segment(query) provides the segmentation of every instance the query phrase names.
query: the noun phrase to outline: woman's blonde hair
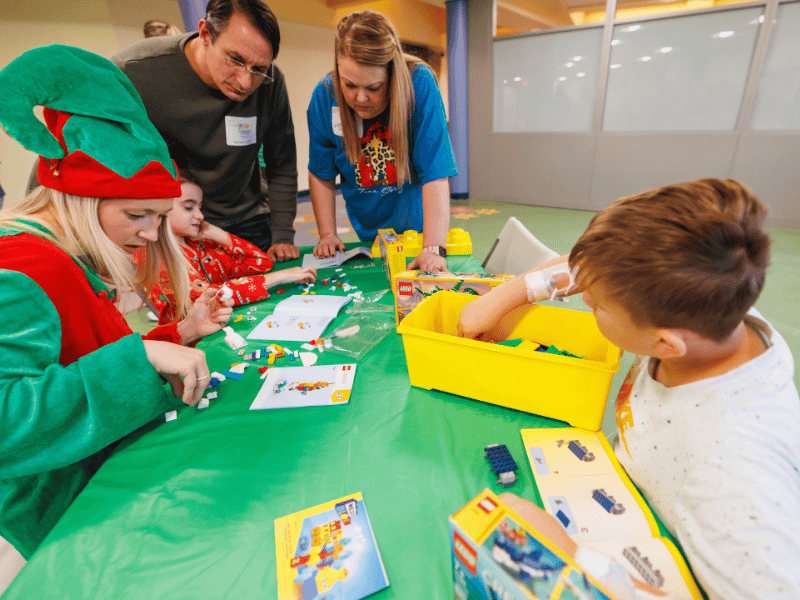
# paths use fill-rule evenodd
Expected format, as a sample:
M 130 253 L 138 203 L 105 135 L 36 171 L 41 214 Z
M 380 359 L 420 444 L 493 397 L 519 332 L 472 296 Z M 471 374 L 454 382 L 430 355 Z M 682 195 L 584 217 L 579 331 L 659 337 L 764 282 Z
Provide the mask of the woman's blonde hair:
M 8 225 L 44 238 L 44 233 L 24 221 L 35 221 L 51 229 L 48 219 L 36 218 L 43 212 L 48 211 L 60 229 L 46 237 L 96 273 L 119 293 L 145 291 L 145 298 L 159 278 L 162 259 L 174 290 L 179 317 L 185 316 L 191 304 L 189 293 L 188 265 L 185 256 L 170 229 L 168 219 L 164 218 L 158 227 L 158 238 L 156 242 L 146 241 L 145 252 L 137 270 L 130 256 L 109 239 L 101 227 L 98 210 L 103 199 L 70 195 L 40 185 L 24 198 L 0 214 L 0 225 Z
M 389 134 L 394 151 L 398 185 L 402 186 L 405 181 L 411 182 L 409 152 L 409 122 L 415 106 L 414 91 L 410 73 L 417 65 L 424 64 L 420 59 L 403 53 L 398 35 L 392 23 L 381 13 L 369 10 L 355 12 L 345 17 L 339 22 L 335 42 L 335 65 L 332 75 L 337 101 L 340 111 L 345 149 L 351 163 L 357 165 L 362 155 L 361 142 L 353 110 L 345 103 L 339 73 L 339 58 L 345 57 L 365 66 L 386 67 L 388 77 L 387 90 L 390 111 Z

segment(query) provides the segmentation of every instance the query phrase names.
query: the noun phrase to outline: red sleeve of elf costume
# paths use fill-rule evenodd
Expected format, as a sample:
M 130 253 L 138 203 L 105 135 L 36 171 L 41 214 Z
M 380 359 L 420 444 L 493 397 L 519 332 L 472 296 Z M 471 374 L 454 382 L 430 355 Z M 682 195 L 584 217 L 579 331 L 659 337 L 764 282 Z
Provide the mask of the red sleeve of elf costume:
M 177 331 L 177 322 L 173 322 L 168 324 L 154 328 L 153 330 L 146 335 L 141 337 L 146 340 L 171 342 L 180 345 L 180 337 Z

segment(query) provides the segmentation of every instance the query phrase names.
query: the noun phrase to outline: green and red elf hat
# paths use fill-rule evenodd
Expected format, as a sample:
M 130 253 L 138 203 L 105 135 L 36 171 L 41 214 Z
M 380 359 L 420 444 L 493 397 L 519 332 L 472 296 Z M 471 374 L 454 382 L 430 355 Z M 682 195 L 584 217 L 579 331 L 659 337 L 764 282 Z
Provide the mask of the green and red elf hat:
M 0 72 L 0 124 L 7 133 L 26 148 L 40 155 L 37 175 L 41 185 L 69 194 L 87 197 L 130 199 L 174 198 L 181 195 L 178 171 L 160 134 L 149 120 L 142 100 L 127 76 L 109 60 L 82 49 L 60 45 L 50 45 L 25 52 Z M 45 126 L 36 117 L 32 108 L 43 105 Z

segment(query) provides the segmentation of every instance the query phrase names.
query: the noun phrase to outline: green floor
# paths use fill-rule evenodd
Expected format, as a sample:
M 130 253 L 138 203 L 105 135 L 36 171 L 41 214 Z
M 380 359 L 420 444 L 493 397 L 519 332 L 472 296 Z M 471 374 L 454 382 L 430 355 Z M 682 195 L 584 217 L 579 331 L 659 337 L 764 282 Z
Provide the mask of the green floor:
M 482 262 L 509 217 L 514 216 L 545 244 L 559 253 L 568 253 L 595 213 L 587 211 L 571 210 L 469 200 L 452 202 L 451 227 L 459 227 L 469 232 L 472 239 L 474 255 Z M 795 357 L 800 356 L 800 315 L 796 300 L 800 295 L 800 230 L 785 228 L 770 228 L 773 240 L 772 261 L 765 289 L 756 305 L 758 309 L 785 338 Z M 309 231 L 313 227 L 310 201 L 298 205 L 296 244 L 312 245 L 317 237 Z M 626 353 L 623 357 L 620 370 L 614 378 L 609 398 L 615 398 L 633 358 Z M 141 311 L 128 316 L 129 323 L 136 331 L 146 331 L 151 327 Z M 602 428 L 608 434 L 615 430 L 613 402 L 609 402 Z M 589 310 L 579 298 L 572 297 L 566 307 L 582 310 Z M 342 236 L 345 242 L 358 241 L 353 232 Z M 800 382 L 800 376 L 795 374 L 795 383 Z M 339 226 L 344 220 L 339 216 Z

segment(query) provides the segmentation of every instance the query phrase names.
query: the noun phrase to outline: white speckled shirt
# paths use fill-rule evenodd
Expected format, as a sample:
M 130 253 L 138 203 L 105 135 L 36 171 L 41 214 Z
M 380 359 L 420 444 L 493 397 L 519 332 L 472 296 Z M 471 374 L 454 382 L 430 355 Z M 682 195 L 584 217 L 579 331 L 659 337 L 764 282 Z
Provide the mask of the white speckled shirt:
M 770 346 L 762 355 L 723 375 L 669 388 L 652 379 L 654 359 L 638 357 L 616 401 L 618 433 L 614 451 L 627 472 L 682 545 L 695 576 L 711 600 L 765 599 L 774 600 L 800 599 L 800 402 L 793 380 L 794 362 L 785 340 L 752 308 L 745 323 L 760 333 Z

